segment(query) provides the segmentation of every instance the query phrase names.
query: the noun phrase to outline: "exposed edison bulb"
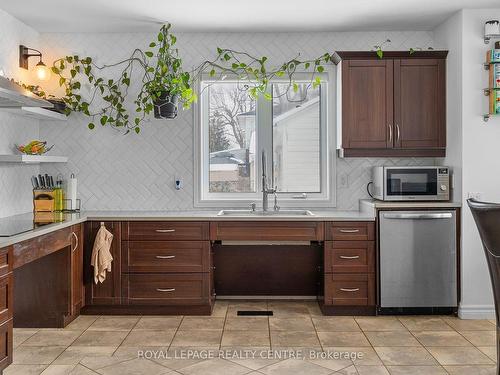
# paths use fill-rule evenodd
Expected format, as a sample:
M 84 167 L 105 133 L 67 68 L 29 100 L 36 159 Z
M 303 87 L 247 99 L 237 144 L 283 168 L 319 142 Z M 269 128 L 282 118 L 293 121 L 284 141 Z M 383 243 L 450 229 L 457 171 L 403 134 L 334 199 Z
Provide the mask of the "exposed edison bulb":
M 51 73 L 50 69 L 41 61 L 40 61 L 34 68 L 36 76 L 40 81 L 46 81 L 50 79 Z

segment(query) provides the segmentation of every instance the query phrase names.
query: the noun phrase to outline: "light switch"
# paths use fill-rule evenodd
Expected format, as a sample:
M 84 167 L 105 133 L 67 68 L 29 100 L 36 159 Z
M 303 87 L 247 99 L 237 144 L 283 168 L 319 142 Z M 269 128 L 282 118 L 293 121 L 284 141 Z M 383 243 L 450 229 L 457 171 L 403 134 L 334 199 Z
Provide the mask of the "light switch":
M 344 188 L 348 188 L 349 186 L 349 179 L 347 174 L 345 173 L 341 173 L 339 177 L 339 183 L 340 187 Z

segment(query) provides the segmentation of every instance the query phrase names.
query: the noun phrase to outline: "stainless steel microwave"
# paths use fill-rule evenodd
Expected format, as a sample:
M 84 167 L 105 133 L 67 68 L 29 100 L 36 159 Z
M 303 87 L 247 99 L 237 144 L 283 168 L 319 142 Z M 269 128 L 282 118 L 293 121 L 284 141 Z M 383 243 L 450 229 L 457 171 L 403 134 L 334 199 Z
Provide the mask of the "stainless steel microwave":
M 372 181 L 373 185 L 371 191 L 372 197 L 379 200 L 388 201 L 448 201 L 450 198 L 450 175 L 448 167 L 438 166 L 426 166 L 411 167 L 407 166 L 403 167 L 384 166 L 380 167 L 373 167 L 372 172 Z

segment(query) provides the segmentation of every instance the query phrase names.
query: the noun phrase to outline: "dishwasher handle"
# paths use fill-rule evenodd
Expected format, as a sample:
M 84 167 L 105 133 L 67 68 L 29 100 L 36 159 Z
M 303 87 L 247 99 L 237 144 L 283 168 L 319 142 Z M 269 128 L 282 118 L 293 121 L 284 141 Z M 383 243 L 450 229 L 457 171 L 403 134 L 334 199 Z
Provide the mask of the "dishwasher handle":
M 449 212 L 443 212 L 441 213 L 383 213 L 383 217 L 387 219 L 406 219 L 417 220 L 422 219 L 420 220 L 431 219 L 449 219 L 453 217 L 453 213 Z

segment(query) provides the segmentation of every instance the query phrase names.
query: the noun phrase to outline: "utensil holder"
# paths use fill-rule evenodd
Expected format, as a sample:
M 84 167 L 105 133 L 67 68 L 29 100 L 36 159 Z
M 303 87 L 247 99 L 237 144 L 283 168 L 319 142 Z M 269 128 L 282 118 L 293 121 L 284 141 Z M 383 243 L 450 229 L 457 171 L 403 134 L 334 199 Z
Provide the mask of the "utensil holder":
M 54 212 L 55 208 L 55 197 L 54 190 L 43 189 L 45 190 L 35 189 L 37 190 L 33 190 L 33 200 L 34 212 Z

